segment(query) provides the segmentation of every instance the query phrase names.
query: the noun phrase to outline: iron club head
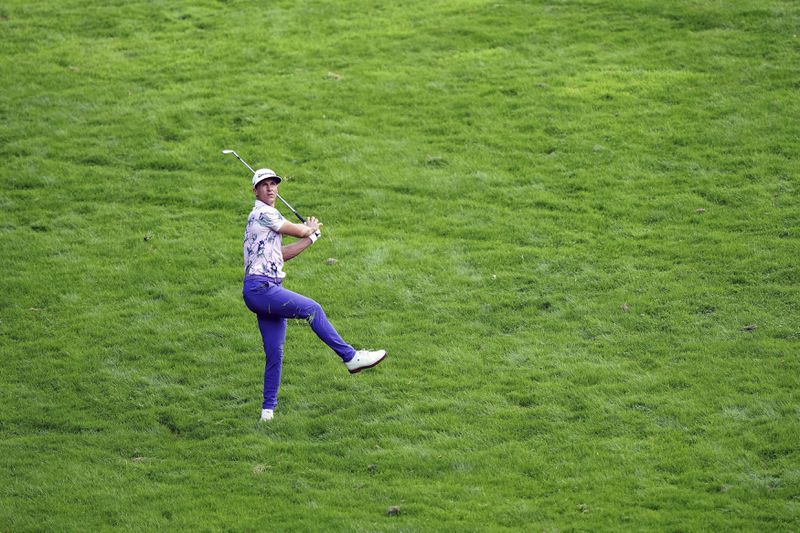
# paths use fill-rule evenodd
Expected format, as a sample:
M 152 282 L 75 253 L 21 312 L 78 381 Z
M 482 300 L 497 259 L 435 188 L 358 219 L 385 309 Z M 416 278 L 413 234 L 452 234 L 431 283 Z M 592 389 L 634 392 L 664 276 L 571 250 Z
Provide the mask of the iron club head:
M 252 167 L 243 160 L 234 150 L 226 149 L 221 151 L 223 152 L 222 153 L 226 155 L 228 154 L 232 154 L 245 166 L 252 172 L 250 173 L 255 173 L 255 172 Z

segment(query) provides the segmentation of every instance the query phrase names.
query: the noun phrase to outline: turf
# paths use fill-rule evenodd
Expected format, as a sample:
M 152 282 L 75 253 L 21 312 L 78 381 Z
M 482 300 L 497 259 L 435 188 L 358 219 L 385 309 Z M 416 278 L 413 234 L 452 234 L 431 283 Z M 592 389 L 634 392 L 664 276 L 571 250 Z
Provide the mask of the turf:
M 798 155 L 800 151 L 800 6 L 793 1 L 607 0 L 384 2 L 26 2 L 7 0 L 0 9 L 0 419 L 0 531 L 80 530 L 603 531 L 800 530 L 800 234 Z M 351 377 L 302 321 L 290 325 L 279 408 L 271 424 L 258 424 L 263 359 L 255 320 L 241 302 L 241 238 L 252 198 L 245 169 L 222 148 L 289 176 L 280 191 L 294 207 L 325 222 L 324 238 L 288 266 L 287 286 L 320 301 L 343 336 L 358 347 L 387 348 L 390 357 L 374 369 Z

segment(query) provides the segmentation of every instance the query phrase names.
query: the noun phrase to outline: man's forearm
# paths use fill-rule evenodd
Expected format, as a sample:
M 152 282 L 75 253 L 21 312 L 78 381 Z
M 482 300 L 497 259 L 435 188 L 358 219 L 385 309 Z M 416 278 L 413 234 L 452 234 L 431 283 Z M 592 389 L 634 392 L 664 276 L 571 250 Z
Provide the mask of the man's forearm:
M 295 257 L 310 246 L 313 243 L 311 239 L 307 237 L 300 239 L 292 244 L 286 245 L 282 247 L 282 252 L 284 261 L 287 261 Z

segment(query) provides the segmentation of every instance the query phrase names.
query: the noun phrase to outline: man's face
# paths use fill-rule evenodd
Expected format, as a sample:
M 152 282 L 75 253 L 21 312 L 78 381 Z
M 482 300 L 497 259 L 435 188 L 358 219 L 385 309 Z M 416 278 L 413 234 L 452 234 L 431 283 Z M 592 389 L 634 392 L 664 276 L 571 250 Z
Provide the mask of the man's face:
M 278 181 L 272 178 L 268 178 L 259 182 L 254 189 L 254 193 L 257 199 L 273 208 L 274 206 L 278 191 Z

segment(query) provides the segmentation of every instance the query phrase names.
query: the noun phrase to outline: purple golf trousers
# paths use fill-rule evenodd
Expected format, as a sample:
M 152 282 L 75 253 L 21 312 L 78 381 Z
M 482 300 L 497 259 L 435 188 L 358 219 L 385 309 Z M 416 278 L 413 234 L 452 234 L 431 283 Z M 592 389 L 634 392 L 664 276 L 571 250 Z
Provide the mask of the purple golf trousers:
M 262 409 L 274 409 L 277 404 L 277 396 L 280 384 L 287 319 L 305 319 L 319 338 L 327 345 L 345 362 L 350 361 L 355 354 L 355 349 L 343 340 L 328 320 L 321 306 L 311 299 L 281 287 L 282 279 L 263 276 L 245 276 L 243 287 L 243 298 L 248 308 L 256 314 L 265 352 L 264 391 Z

